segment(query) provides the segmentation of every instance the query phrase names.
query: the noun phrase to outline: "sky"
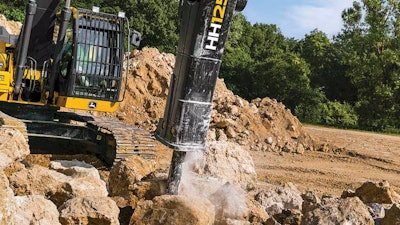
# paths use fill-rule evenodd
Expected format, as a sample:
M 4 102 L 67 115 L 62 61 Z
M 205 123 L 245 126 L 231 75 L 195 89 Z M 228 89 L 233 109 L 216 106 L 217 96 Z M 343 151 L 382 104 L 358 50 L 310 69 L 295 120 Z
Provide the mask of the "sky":
M 281 31 L 286 37 L 298 39 L 303 39 L 305 35 L 316 28 L 326 33 L 330 37 L 337 34 L 341 30 L 342 26 L 341 14 L 343 10 L 352 6 L 353 0 L 248 0 L 245 10 L 242 12 L 252 24 L 257 23 L 276 24 Z

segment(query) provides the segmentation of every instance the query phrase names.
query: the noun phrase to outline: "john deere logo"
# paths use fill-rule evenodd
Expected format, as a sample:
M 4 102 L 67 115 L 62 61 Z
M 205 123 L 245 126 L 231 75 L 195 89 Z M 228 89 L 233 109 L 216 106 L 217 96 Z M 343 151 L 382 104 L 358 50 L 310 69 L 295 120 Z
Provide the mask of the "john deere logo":
M 89 102 L 88 107 L 91 109 L 95 109 L 97 107 L 97 103 L 92 101 L 93 102 Z

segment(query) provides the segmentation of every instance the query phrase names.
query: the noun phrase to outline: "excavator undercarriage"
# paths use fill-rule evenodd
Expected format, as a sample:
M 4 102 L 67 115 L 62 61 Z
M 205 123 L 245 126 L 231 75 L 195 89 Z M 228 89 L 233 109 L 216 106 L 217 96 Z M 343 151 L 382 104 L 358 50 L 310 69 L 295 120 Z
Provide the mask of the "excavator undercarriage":
M 103 160 L 107 165 L 111 165 L 116 161 L 132 155 L 139 155 L 145 158 L 154 158 L 154 139 L 149 132 L 138 128 L 134 128 L 123 123 L 111 117 L 99 117 L 91 115 L 86 112 L 73 112 L 59 111 L 59 107 L 46 107 L 34 105 L 25 105 L 14 103 L 2 103 L 0 106 L 0 123 L 1 127 L 11 128 L 16 129 L 22 132 L 29 142 L 31 153 L 42 154 L 92 154 Z

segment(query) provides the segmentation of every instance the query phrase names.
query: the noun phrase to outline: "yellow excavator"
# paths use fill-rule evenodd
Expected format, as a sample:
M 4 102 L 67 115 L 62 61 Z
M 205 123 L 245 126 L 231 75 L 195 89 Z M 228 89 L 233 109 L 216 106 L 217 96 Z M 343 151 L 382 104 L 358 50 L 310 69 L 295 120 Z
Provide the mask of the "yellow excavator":
M 26 10 L 26 17 L 19 37 L 8 34 L 5 29 L 0 27 L 0 112 L 0 124 L 22 130 L 28 136 L 31 152 L 36 153 L 72 154 L 89 152 L 96 155 L 110 165 L 116 160 L 134 154 L 150 157 L 154 154 L 154 140 L 148 131 L 129 127 L 121 122 L 105 118 L 99 118 L 80 113 L 60 112 L 60 107 L 111 112 L 116 110 L 123 97 L 122 91 L 126 80 L 122 73 L 124 56 L 124 25 L 126 20 L 123 13 L 115 15 L 100 12 L 96 7 L 92 10 L 70 8 L 70 0 L 67 0 L 59 16 L 56 12 L 60 0 L 29 0 Z M 179 11 L 181 26 L 175 66 L 171 81 L 164 117 L 160 121 L 155 135 L 159 140 L 174 149 L 169 178 L 168 193 L 177 194 L 182 170 L 182 163 L 187 151 L 197 150 L 204 151 L 207 132 L 212 109 L 212 100 L 230 25 L 235 11 L 242 11 L 248 0 L 180 0 Z M 140 33 L 134 32 L 132 44 L 138 45 L 140 41 Z M 59 21 L 57 40 L 54 44 L 53 38 L 57 17 Z M 72 28 L 72 34 L 68 35 L 67 30 Z
M 68 0 L 60 13 L 56 12 L 61 0 L 30 0 L 26 8 L 26 17 L 20 35 L 16 36 L 8 34 L 4 28 L 0 26 L 0 99 L 1 123 L 3 127 L 11 127 L 19 129 L 24 132 L 29 140 L 31 153 L 76 154 L 87 153 L 94 154 L 109 164 L 113 164 L 114 160 L 134 154 L 139 154 L 145 157 L 151 157 L 154 153 L 154 139 L 148 131 L 130 127 L 116 120 L 108 118 L 100 118 L 81 113 L 61 112 L 59 107 L 110 112 L 115 111 L 123 97 L 122 91 L 127 77 L 123 75 L 123 63 L 125 55 L 124 43 L 125 37 L 125 25 L 127 21 L 123 12 L 114 15 L 101 12 L 96 6 L 92 10 L 72 8 Z M 136 45 L 140 44 L 140 35 L 136 31 L 133 36 L 132 43 Z

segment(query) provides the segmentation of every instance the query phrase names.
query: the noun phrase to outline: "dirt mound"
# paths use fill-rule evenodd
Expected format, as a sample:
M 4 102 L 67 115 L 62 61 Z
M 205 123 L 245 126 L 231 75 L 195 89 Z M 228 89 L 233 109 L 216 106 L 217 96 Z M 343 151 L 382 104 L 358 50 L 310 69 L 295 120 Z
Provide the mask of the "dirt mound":
M 251 103 L 235 95 L 227 88 L 222 79 L 218 79 L 213 103 L 214 107 L 211 120 L 208 140 L 228 141 L 235 142 L 249 149 L 256 150 L 264 150 L 294 152 L 303 153 L 306 149 L 313 150 L 315 147 L 315 142 L 311 136 L 305 131 L 300 123 L 283 104 L 269 98 L 259 99 L 255 99 Z M 159 119 L 163 117 L 164 110 L 169 89 L 170 80 L 175 62 L 175 58 L 173 54 L 160 53 L 157 49 L 151 48 L 144 48 L 143 50 L 134 52 L 128 64 L 130 69 L 128 82 L 124 100 L 121 104 L 117 112 L 112 115 L 127 123 L 152 131 L 156 129 Z
M 5 16 L 0 14 L 0 26 L 6 27 L 5 28 L 9 34 L 11 34 L 15 35 L 19 34 L 22 26 L 22 23 L 14 21 L 7 21 L 6 17 Z

